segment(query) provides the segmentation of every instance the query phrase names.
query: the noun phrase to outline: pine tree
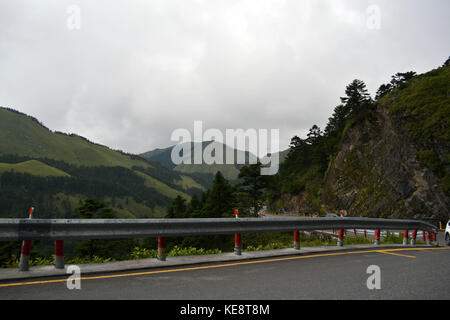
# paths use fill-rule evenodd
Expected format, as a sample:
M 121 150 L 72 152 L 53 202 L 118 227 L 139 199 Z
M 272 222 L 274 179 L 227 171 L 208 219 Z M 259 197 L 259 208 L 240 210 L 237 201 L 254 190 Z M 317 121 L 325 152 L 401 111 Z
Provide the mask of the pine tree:
M 323 133 L 320 128 L 316 125 L 313 125 L 312 129 L 311 127 L 308 134 L 307 133 L 307 137 L 306 142 L 311 145 L 314 145 L 320 138 L 323 134 Z
M 264 192 L 268 186 L 268 177 L 260 175 L 262 165 L 259 161 L 258 163 L 253 165 L 245 166 L 241 169 L 238 177 L 242 179 L 243 181 L 237 185 L 239 203 L 241 208 L 243 206 L 245 210 L 249 215 L 253 216 L 257 216 L 258 213 L 263 206 L 264 196 Z
M 376 94 L 376 95 L 375 99 L 378 100 L 384 96 L 388 93 L 393 89 L 393 85 L 391 84 L 382 84 L 379 88 Z
M 358 110 L 359 107 L 366 104 L 372 100 L 364 82 L 360 80 L 355 79 L 347 86 L 345 92 L 347 97 L 341 97 L 341 102 L 344 104 L 346 113 L 349 114 Z
M 416 76 L 416 72 L 410 71 L 409 72 L 403 73 L 398 73 L 392 76 L 391 85 L 394 87 L 399 87 L 405 83 L 406 82 L 411 80 Z
M 234 196 L 233 189 L 226 179 L 225 179 L 220 171 L 218 171 L 215 176 L 212 187 L 209 189 L 207 197 L 203 208 L 202 209 L 202 216 L 205 217 L 217 218 L 224 217 L 231 217 L 233 213 L 234 200 Z
M 450 66 L 450 57 L 449 57 L 444 64 L 443 67 Z
M 73 215 L 77 218 L 86 219 L 100 218 L 105 219 L 112 218 L 112 208 L 106 208 L 106 204 L 102 202 L 92 198 L 87 198 L 81 206 L 77 209 L 78 213 Z
M 179 195 L 174 199 L 174 200 L 170 207 L 168 209 L 167 218 L 186 218 L 186 212 L 187 208 L 186 204 L 186 200 Z

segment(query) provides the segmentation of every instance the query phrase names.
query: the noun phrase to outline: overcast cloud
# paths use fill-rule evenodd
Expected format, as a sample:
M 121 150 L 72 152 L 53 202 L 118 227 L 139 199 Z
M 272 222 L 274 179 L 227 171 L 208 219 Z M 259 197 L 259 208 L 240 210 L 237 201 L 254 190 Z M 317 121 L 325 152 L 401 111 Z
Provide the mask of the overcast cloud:
M 413 70 L 422 73 L 443 64 L 450 53 L 449 31 L 450 0 L 417 1 L 413 0 L 367 1 L 312 0 L 194 1 L 187 0 L 133 1 L 90 0 L 82 1 L 22 1 L 0 0 L 0 105 L 11 107 L 36 117 L 51 129 L 81 135 L 112 148 L 137 153 L 171 145 L 170 134 L 177 128 L 193 129 L 194 120 L 202 120 L 205 128 L 249 128 L 280 129 L 281 148 L 285 149 L 293 135 L 304 135 L 313 124 L 324 127 L 348 84 L 355 78 L 365 81 L 372 94 L 396 72 Z M 366 10 L 371 4 L 380 9 L 380 29 L 370 29 L 366 23 L 374 16 Z M 70 29 L 66 22 L 74 17 L 70 5 L 80 9 L 80 29 Z

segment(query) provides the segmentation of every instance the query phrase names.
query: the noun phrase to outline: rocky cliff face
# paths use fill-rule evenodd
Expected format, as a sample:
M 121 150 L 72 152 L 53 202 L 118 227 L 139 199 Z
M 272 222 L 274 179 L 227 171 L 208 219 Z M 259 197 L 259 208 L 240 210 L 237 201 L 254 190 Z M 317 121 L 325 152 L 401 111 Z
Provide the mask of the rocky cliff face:
M 417 154 L 424 149 L 423 145 L 410 137 L 399 117 L 393 114 L 391 106 L 380 102 L 377 106 L 376 119 L 355 125 L 347 131 L 340 150 L 334 158 L 326 174 L 324 184 L 321 195 L 324 206 L 329 212 L 341 208 L 346 208 L 351 216 L 406 218 L 421 218 L 434 216 L 443 220 L 449 218 L 450 206 L 450 199 L 440 186 L 440 178 L 430 169 L 426 167 L 417 160 Z M 440 149 L 448 154 L 448 150 L 441 145 Z
M 330 213 L 345 209 L 350 216 L 389 218 L 420 218 L 433 217 L 445 222 L 449 218 L 450 212 L 450 66 L 445 66 L 404 80 L 378 94 L 376 102 L 365 104 L 360 103 L 352 106 L 352 113 L 345 115 L 345 109 L 337 107 L 329 123 L 332 129 L 317 142 L 298 139 L 293 142 L 299 145 L 292 148 L 292 152 L 282 167 L 279 174 L 275 179 L 269 207 L 274 211 Z M 339 130 L 333 133 L 333 126 Z

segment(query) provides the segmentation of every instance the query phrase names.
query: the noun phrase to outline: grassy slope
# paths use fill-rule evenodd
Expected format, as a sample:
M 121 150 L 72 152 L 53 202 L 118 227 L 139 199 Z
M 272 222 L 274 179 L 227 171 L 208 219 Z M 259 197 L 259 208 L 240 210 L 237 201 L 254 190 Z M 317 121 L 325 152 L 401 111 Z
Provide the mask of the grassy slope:
M 38 123 L 30 117 L 10 111 L 0 107 L 0 154 L 14 154 L 38 158 L 47 158 L 64 161 L 70 164 L 90 166 L 120 166 L 130 168 L 135 165 L 145 167 L 150 165 L 144 161 L 136 160 L 127 155 L 122 154 L 107 147 L 92 143 L 81 137 L 73 135 L 69 136 L 64 134 L 54 133 Z
M 381 99 L 380 104 L 390 106 L 390 111 L 400 119 L 407 134 L 415 140 L 423 149 L 416 156 L 419 162 L 433 171 L 440 179 L 440 185 L 443 191 L 450 196 L 450 155 L 449 151 L 450 147 L 450 66 L 436 69 L 421 75 L 406 84 L 399 90 L 395 90 Z
M 436 143 L 444 143 L 448 144 L 450 141 L 450 67 L 445 67 L 436 69 L 421 75 L 409 82 L 400 90 L 396 90 L 379 100 L 382 105 L 391 105 L 391 110 L 395 113 L 401 113 L 406 116 L 407 123 L 405 127 L 406 131 L 415 139 L 425 143 L 432 141 Z
M 103 200 L 107 206 L 113 208 L 114 218 L 160 218 L 165 216 L 166 212 L 166 208 L 156 206 L 153 208 L 148 207 L 143 204 L 136 202 L 133 198 L 130 197 L 126 198 L 117 198 L 113 201 L 110 197 Z M 59 193 L 51 197 L 55 207 L 53 214 L 53 218 L 72 218 L 72 216 L 64 216 L 63 211 L 64 213 L 68 206 L 70 212 L 75 212 L 76 210 L 86 198 L 86 196 L 74 194 L 68 195 L 63 193 Z M 26 216 L 25 211 L 23 216 Z
M 117 166 L 130 168 L 134 166 L 143 167 L 152 167 L 149 163 L 143 160 L 135 159 L 128 155 L 112 150 L 107 147 L 92 143 L 81 137 L 73 135 L 71 136 L 59 133 L 55 133 L 46 128 L 35 119 L 29 116 L 0 107 L 0 155 L 14 154 L 34 158 L 45 158 L 63 161 L 72 165 L 82 166 Z M 16 164 L 0 164 L 0 173 L 13 169 L 16 172 L 26 173 L 43 177 L 54 176 L 71 176 L 66 173 L 36 160 L 31 160 Z M 113 207 L 122 217 L 139 216 L 145 217 L 156 216 L 161 217 L 165 215 L 166 209 L 157 206 L 153 209 L 137 203 L 131 198 L 127 201 L 118 199 Z M 174 198 L 178 195 L 190 200 L 189 195 L 181 191 L 175 190 L 165 183 L 148 175 L 133 170 L 136 175 L 144 178 L 146 186 L 154 188 L 157 192 L 170 198 Z M 63 200 L 66 206 L 70 205 L 73 211 L 85 197 L 77 195 L 67 195 L 61 194 L 61 201 L 55 201 L 56 208 L 61 208 Z M 185 188 L 192 187 L 203 188 L 191 178 L 183 176 L 182 180 L 173 182 Z M 55 212 L 56 216 L 60 214 Z
M 239 170 L 233 165 L 219 164 L 214 164 L 210 165 L 204 164 L 199 165 L 193 164 L 181 164 L 176 166 L 174 170 L 181 173 L 191 174 L 195 173 L 210 174 L 215 175 L 219 170 L 223 174 L 226 179 L 231 180 L 236 180 L 239 174 Z
M 138 171 L 134 171 L 137 175 L 141 177 L 145 180 L 144 184 L 148 187 L 153 188 L 157 190 L 162 194 L 168 197 L 173 199 L 177 197 L 179 195 L 184 198 L 186 199 L 190 199 L 190 196 L 180 191 L 174 189 L 150 176 Z
M 44 177 L 70 177 L 70 175 L 56 168 L 54 168 L 36 160 L 31 160 L 23 162 L 15 164 L 0 163 L 0 174 L 6 171 L 13 171 L 19 173 L 24 173 Z
M 181 178 L 183 179 L 175 181 L 174 182 L 175 184 L 180 186 L 185 190 L 187 190 L 191 188 L 195 188 L 199 189 L 203 191 L 207 191 L 206 190 L 202 185 L 198 184 L 195 180 L 188 176 L 182 175 Z

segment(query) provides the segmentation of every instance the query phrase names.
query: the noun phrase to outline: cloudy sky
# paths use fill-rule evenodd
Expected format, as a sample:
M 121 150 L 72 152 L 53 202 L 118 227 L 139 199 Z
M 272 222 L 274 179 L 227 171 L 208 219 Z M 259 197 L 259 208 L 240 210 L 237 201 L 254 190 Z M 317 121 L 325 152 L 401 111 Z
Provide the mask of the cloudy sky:
M 372 94 L 396 72 L 413 70 L 422 73 L 441 65 L 450 54 L 449 29 L 450 0 L 371 0 L 276 0 L 203 0 L 134 0 L 38 1 L 0 0 L 0 105 L 7 106 L 36 117 L 52 130 L 78 134 L 115 149 L 138 153 L 174 144 L 169 138 L 176 128 L 193 129 L 194 120 L 202 120 L 205 128 L 280 129 L 280 148 L 286 148 L 292 136 L 305 134 L 314 123 L 323 128 L 349 82 L 356 78 L 364 80 Z

